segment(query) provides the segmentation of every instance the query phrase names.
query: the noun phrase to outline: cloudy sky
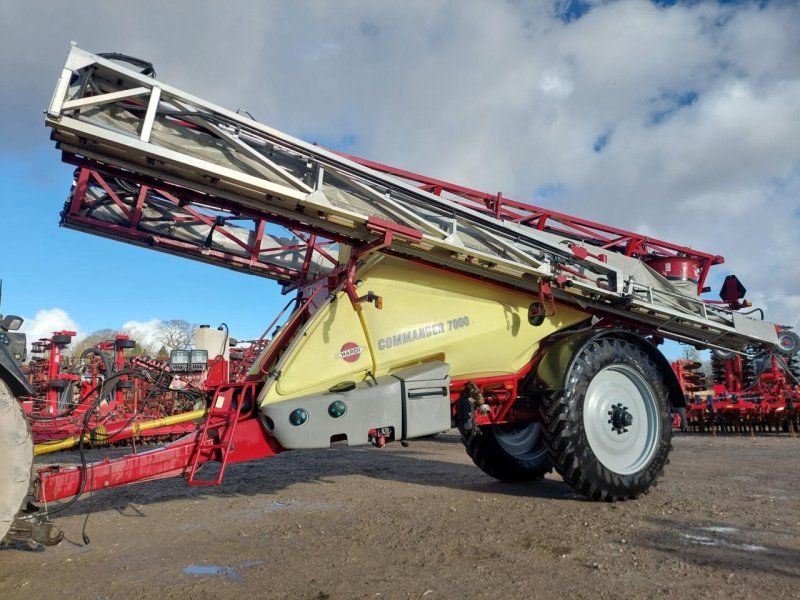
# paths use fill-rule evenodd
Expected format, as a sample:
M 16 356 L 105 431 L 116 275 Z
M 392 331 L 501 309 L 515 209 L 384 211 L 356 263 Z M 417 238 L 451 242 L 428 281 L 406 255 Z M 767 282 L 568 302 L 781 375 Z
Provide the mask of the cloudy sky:
M 734 271 L 748 288 L 748 298 L 766 309 L 771 320 L 800 327 L 800 4 L 796 2 L 648 1 L 496 1 L 462 0 L 289 2 L 151 2 L 16 2 L 0 0 L 0 103 L 0 174 L 5 246 L 0 263 L 4 292 L 2 311 L 25 314 L 42 335 L 58 321 L 85 332 L 129 323 L 143 331 L 152 320 L 178 318 L 215 325 L 225 320 L 237 338 L 257 337 L 284 300 L 270 282 L 58 228 L 58 214 L 70 186 L 71 169 L 61 164 L 43 126 L 43 113 L 72 39 L 91 52 L 119 51 L 154 62 L 159 79 L 232 109 L 244 108 L 261 121 L 305 139 L 454 182 L 542 205 L 727 257 L 711 283 L 716 291 L 723 276 Z

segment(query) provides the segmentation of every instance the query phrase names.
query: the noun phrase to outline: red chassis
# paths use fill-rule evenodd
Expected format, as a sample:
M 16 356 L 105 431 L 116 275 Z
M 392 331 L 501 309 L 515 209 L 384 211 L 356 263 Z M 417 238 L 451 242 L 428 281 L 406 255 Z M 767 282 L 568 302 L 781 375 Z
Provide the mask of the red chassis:
M 34 500 L 45 503 L 71 497 L 83 492 L 160 479 L 187 474 L 197 456 L 200 464 L 219 458 L 219 452 L 211 438 L 201 441 L 199 431 L 159 449 L 87 465 L 85 485 L 81 488 L 82 468 L 70 468 L 54 467 L 39 469 L 35 487 Z M 249 461 L 276 455 L 283 450 L 273 438 L 267 436 L 257 418 L 251 417 L 237 424 L 235 435 L 231 438 L 232 448 L 227 460 L 227 464 Z
M 205 425 L 199 430 L 159 449 L 95 463 L 76 468 L 50 467 L 39 469 L 34 486 L 34 500 L 44 503 L 75 496 L 80 493 L 138 482 L 160 479 L 181 475 L 186 476 L 190 485 L 216 484 L 221 481 L 226 465 L 274 456 L 283 450 L 273 437 L 268 436 L 253 409 L 255 387 L 251 382 L 221 386 L 214 392 L 214 400 Z M 195 477 L 201 465 L 210 461 L 220 462 L 221 466 L 216 480 L 199 480 Z

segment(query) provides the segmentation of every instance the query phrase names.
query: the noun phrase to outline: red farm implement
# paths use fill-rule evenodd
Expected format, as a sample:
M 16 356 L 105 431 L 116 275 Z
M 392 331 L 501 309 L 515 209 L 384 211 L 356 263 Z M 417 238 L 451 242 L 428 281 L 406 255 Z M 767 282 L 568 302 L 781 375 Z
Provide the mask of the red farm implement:
M 230 377 L 241 378 L 241 371 L 246 368 L 248 352 L 254 353 L 253 347 L 245 347 L 230 353 L 226 350 L 208 360 L 208 349 L 174 350 L 167 362 L 139 355 L 128 355 L 136 345 L 126 334 L 85 349 L 78 357 L 65 354 L 75 335 L 73 331 L 57 331 L 49 338 L 40 339 L 32 344 L 32 357 L 25 369 L 34 394 L 21 399 L 23 408 L 28 416 L 37 455 L 74 447 L 82 440 L 85 445 L 100 446 L 139 441 L 164 442 L 196 431 L 198 420 L 205 416 L 205 395 L 208 390 L 231 382 Z M 250 344 L 257 349 L 264 346 L 263 340 Z
M 711 365 L 713 384 L 710 390 L 706 389 L 705 380 L 698 375 L 699 363 L 690 361 L 678 361 L 672 365 L 681 382 L 687 399 L 687 412 L 688 428 L 695 431 L 718 433 L 787 433 L 794 435 L 800 432 L 800 366 L 798 362 L 796 336 L 792 333 L 784 330 L 780 334 L 779 350 L 767 352 L 754 356 L 717 352 L 712 352 Z M 702 385 L 694 383 L 701 381 Z

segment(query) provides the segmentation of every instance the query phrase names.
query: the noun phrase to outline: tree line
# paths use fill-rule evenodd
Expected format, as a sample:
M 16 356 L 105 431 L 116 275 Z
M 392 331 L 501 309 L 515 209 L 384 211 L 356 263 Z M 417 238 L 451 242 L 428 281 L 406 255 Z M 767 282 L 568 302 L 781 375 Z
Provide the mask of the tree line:
M 160 321 L 154 341 L 149 342 L 132 337 L 136 343 L 135 347 L 127 351 L 131 355 L 144 355 L 154 357 L 168 355 L 171 350 L 192 348 L 194 341 L 193 330 L 195 326 L 187 321 L 178 319 Z M 122 334 L 131 335 L 127 332 L 111 329 L 101 329 L 93 332 L 76 342 L 74 341 L 65 351 L 65 355 L 78 357 L 86 350 L 106 341 L 113 341 L 117 335 Z

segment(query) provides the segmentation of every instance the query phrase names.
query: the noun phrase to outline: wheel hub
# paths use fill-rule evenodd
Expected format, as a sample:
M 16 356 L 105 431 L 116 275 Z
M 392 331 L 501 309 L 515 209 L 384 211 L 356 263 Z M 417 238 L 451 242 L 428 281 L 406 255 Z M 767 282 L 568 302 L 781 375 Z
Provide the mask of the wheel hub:
M 633 422 L 633 418 L 627 407 L 620 403 L 611 406 L 613 407 L 608 412 L 609 417 L 608 422 L 612 427 L 612 431 L 615 431 L 619 435 L 629 432 L 627 428 L 631 426 Z

